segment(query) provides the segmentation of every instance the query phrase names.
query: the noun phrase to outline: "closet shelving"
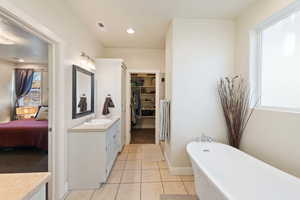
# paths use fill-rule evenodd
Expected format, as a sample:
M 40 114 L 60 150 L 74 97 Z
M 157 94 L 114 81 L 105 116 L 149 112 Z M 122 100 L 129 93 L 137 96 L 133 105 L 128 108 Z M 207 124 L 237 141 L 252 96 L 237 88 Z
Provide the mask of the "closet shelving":
M 140 108 L 137 112 L 138 118 L 154 118 L 155 116 L 155 109 L 156 111 L 155 102 L 156 89 L 155 86 L 155 75 L 151 74 L 132 74 L 131 79 L 131 83 L 132 91 L 137 93 L 139 96 L 140 104 Z

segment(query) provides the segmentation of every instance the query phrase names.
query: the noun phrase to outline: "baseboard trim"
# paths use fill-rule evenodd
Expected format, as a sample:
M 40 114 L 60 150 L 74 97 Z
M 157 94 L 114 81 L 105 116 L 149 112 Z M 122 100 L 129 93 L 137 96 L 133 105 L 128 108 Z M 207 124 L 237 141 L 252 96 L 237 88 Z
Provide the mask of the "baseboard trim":
M 164 152 L 165 159 L 167 163 L 169 170 L 172 175 L 193 175 L 193 172 L 192 167 L 175 167 L 170 164 L 169 158 L 168 158 L 166 153 Z

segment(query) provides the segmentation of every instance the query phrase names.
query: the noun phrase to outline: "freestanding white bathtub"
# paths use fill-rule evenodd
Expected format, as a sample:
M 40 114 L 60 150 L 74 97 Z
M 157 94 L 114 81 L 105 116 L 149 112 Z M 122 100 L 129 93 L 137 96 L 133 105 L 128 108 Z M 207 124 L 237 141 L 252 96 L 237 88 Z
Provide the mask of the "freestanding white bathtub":
M 196 192 L 200 200 L 300 200 L 300 179 L 279 170 L 259 160 L 254 158 L 249 155 L 227 145 L 218 143 L 193 142 L 187 145 L 187 151 L 191 159 L 195 178 L 195 182 Z

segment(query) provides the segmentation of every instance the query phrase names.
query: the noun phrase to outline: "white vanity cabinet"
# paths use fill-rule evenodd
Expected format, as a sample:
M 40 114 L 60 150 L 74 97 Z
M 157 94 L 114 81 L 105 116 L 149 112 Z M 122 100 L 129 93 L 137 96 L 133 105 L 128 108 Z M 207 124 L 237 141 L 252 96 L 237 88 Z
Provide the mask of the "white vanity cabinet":
M 120 120 L 116 118 L 113 122 L 105 127 L 100 128 L 95 126 L 96 127 L 86 127 L 83 125 L 69 130 L 68 137 L 68 179 L 69 189 L 92 189 L 99 188 L 101 184 L 106 182 L 111 170 L 118 153 L 121 149 L 120 124 Z

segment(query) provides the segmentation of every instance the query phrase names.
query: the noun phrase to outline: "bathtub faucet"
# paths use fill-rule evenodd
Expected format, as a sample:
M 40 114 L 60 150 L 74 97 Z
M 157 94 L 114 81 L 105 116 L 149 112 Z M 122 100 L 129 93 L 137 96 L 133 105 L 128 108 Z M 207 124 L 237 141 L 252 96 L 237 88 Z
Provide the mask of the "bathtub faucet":
M 202 134 L 201 138 L 201 142 L 209 142 L 210 143 L 214 141 L 215 140 L 211 137 L 204 134 Z

